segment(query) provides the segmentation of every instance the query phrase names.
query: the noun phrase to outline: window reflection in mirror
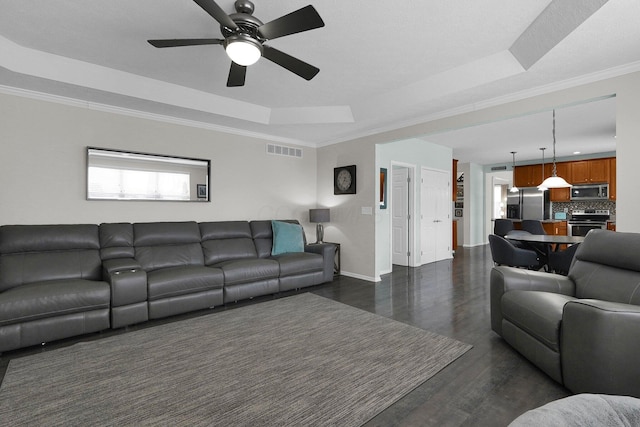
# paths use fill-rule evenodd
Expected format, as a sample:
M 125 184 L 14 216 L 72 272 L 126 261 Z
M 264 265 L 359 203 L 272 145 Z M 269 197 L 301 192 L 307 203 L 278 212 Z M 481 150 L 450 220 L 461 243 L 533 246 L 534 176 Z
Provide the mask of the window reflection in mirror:
M 209 180 L 210 160 L 158 155 L 88 147 L 87 152 L 87 200 L 151 200 L 174 201 L 193 201 L 198 202 L 209 201 Z

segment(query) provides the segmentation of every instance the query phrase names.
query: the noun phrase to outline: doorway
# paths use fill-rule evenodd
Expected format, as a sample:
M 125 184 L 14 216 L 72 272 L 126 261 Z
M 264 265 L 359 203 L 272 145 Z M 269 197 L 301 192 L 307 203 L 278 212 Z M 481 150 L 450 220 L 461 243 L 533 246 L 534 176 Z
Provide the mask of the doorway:
M 415 167 L 411 165 L 395 164 L 392 161 L 391 186 L 391 242 L 392 264 L 403 266 L 415 266 L 413 246 L 414 238 L 414 220 L 413 216 L 414 196 L 414 185 Z
M 452 240 L 452 223 L 451 212 L 452 208 L 451 193 L 451 180 L 450 173 L 426 168 L 421 169 L 421 207 L 420 211 L 421 225 L 421 265 L 445 259 L 451 258 L 452 254 L 451 244 Z

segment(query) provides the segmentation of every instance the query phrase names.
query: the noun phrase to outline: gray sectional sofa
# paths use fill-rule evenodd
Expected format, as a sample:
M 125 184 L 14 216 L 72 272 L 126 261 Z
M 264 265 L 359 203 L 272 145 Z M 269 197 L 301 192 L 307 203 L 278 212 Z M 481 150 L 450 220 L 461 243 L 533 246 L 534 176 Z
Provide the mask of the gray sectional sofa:
M 514 348 L 554 379 L 575 393 L 596 393 L 628 395 L 640 398 L 640 369 L 637 362 L 640 351 L 640 255 L 640 234 L 592 230 L 577 250 L 567 276 L 502 266 L 492 268 L 490 279 L 491 294 L 490 299 L 492 329 L 501 336 Z
M 304 245 L 304 251 L 272 255 L 273 234 L 271 221 L 225 221 L 221 222 L 201 222 L 108 223 L 99 225 L 6 225 L 0 227 L 0 352 L 111 328 L 116 328 L 245 299 L 328 282 L 333 279 L 335 246 L 331 244 Z

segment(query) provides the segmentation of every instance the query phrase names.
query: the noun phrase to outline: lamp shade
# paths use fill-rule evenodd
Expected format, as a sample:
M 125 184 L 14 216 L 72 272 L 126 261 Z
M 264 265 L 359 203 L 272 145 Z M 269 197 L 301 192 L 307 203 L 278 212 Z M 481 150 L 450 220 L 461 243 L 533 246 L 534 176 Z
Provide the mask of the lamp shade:
M 311 223 L 326 223 L 330 221 L 330 209 L 326 208 L 321 208 L 317 209 L 309 209 L 309 219 Z
M 545 179 L 540 186 L 545 187 L 548 189 L 555 188 L 567 188 L 572 187 L 572 185 L 566 182 L 563 178 L 556 176 L 552 176 Z

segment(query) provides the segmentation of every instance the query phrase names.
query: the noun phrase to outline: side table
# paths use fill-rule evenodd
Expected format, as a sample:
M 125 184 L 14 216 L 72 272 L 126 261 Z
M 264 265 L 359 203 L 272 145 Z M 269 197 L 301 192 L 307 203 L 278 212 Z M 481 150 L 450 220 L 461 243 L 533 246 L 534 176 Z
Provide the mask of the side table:
M 330 242 L 323 242 L 325 243 L 334 245 L 335 249 L 334 262 L 334 277 L 339 276 L 341 271 L 341 257 L 340 250 L 341 252 L 341 247 L 340 243 Z

